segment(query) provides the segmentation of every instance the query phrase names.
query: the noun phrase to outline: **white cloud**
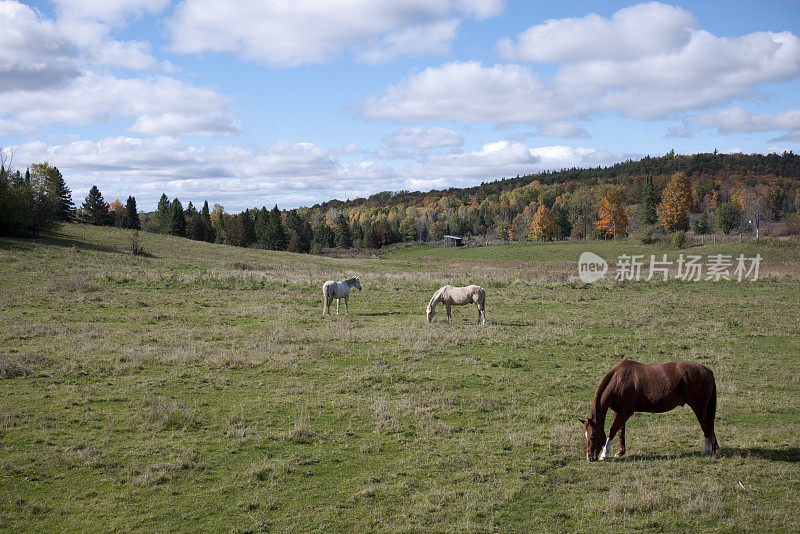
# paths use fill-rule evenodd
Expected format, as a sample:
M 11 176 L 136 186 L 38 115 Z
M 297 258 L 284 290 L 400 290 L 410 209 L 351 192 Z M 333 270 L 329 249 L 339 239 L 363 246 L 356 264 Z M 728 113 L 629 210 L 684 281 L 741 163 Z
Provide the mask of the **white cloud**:
M 384 141 L 395 146 L 411 147 L 424 149 L 428 148 L 461 146 L 464 142 L 463 136 L 454 131 L 439 127 L 426 129 L 418 128 L 406 128 L 399 130 L 384 138 Z
M 580 126 L 574 123 L 563 121 L 540 125 L 538 129 L 538 135 L 559 138 L 588 138 L 589 136 L 588 132 Z
M 516 65 L 496 65 L 486 68 L 476 61 L 464 62 L 451 62 L 438 67 L 430 67 L 419 73 L 409 76 L 396 85 L 389 88 L 383 98 L 372 97 L 366 100 L 361 109 L 364 116 L 371 118 L 403 120 L 428 120 L 439 119 L 466 122 L 550 122 L 575 113 L 556 103 L 554 96 L 530 69 Z
M 690 124 L 707 128 L 714 128 L 723 133 L 745 133 L 784 130 L 800 130 L 800 109 L 792 110 L 764 115 L 754 114 L 739 107 L 695 115 L 687 119 Z
M 550 169 L 604 165 L 627 159 L 630 155 L 614 154 L 589 148 L 564 146 L 534 147 L 503 141 L 485 144 L 479 151 L 447 154 L 428 154 L 402 168 L 367 159 L 345 163 L 337 157 L 343 148 L 330 149 L 313 144 L 282 141 L 262 149 L 240 145 L 194 146 L 170 137 L 139 138 L 122 136 L 93 141 L 82 140 L 55 146 L 36 141 L 12 147 L 18 165 L 45 160 L 57 165 L 74 192 L 73 199 L 78 203 L 85 197 L 90 187 L 96 184 L 108 200 L 134 195 L 141 210 L 153 209 L 162 193 L 198 204 L 206 200 L 220 203 L 233 211 L 255 206 L 276 204 L 285 208 L 314 204 L 334 198 L 354 198 L 385 190 L 430 189 L 435 187 L 475 185 L 481 181 Z
M 70 41 L 63 36 L 51 22 L 41 20 L 34 11 L 27 6 L 14 1 L 0 1 L 0 93 L 16 90 L 27 90 L 60 86 L 81 74 L 77 61 L 77 51 Z
M 720 38 L 704 31 L 696 31 L 686 46 L 676 53 L 649 56 L 630 61 L 594 61 L 564 65 L 553 80 L 558 93 L 577 99 L 592 99 L 598 109 L 612 110 L 636 118 L 652 119 L 676 112 L 702 109 L 738 96 L 750 95 L 760 83 L 785 81 L 800 75 L 800 38 L 788 32 L 758 32 L 736 38 Z
M 128 79 L 87 73 L 66 86 L 45 91 L 16 91 L 6 93 L 3 98 L 3 112 L 14 120 L 24 124 L 39 125 L 62 123 L 77 125 L 110 122 L 120 117 L 137 119 L 132 129 L 139 133 L 179 135 L 204 135 L 233 133 L 239 129 L 224 99 L 211 90 L 198 88 L 168 77 L 157 77 L 138 79 Z
M 421 160 L 413 163 L 401 171 L 408 177 L 411 188 L 425 188 L 475 185 L 477 181 L 506 177 L 549 170 L 577 167 L 594 167 L 600 165 L 609 165 L 629 158 L 631 155 L 615 154 L 586 147 L 571 147 L 562 145 L 532 148 L 518 142 L 500 141 L 483 145 L 481 150 L 458 154 L 432 154 Z
M 607 19 L 593 13 L 581 18 L 552 19 L 531 27 L 518 35 L 515 43 L 510 39 L 502 39 L 496 47 L 499 54 L 508 59 L 537 62 L 608 60 L 628 60 L 675 52 L 685 46 L 691 38 L 691 30 L 697 26 L 693 16 L 679 7 L 655 2 L 650 2 L 623 8 Z
M 380 43 L 357 53 L 358 59 L 366 63 L 373 64 L 384 63 L 404 55 L 422 55 L 427 54 L 446 55 L 450 53 L 452 43 L 455 38 L 460 22 L 459 20 L 446 20 L 429 24 L 409 27 L 387 34 L 381 38 Z
M 352 50 L 363 60 L 369 62 L 385 61 L 401 55 L 433 53 L 441 54 L 449 51 L 460 16 L 473 16 L 480 19 L 495 15 L 502 11 L 503 3 L 497 0 L 407 0 L 403 2 L 376 2 L 372 0 L 352 0 L 346 3 L 332 2 L 325 0 L 297 0 L 293 2 L 263 2 L 256 0 L 184 0 L 178 4 L 170 24 L 173 50 L 180 53 L 198 53 L 207 52 L 230 53 L 274 67 L 289 67 L 330 62 L 346 50 Z
M 450 120 L 466 122 L 523 123 L 555 123 L 608 111 L 639 119 L 655 119 L 683 112 L 700 110 L 755 93 L 761 84 L 786 81 L 800 76 L 800 38 L 789 32 L 757 32 L 734 38 L 719 37 L 697 28 L 693 16 L 682 9 L 653 2 L 622 9 L 608 19 L 593 14 L 582 18 L 552 20 L 525 30 L 516 43 L 505 39 L 498 44 L 498 50 L 506 56 L 529 61 L 559 61 L 554 77 L 542 80 L 531 67 L 511 64 L 486 67 L 477 62 L 451 62 L 410 75 L 378 96 L 368 98 L 361 107 L 362 115 L 371 118 L 406 120 Z
M 169 0 L 52 0 L 56 5 L 61 17 L 73 19 L 88 19 L 112 23 L 119 23 L 128 17 L 136 17 L 148 13 L 159 13 L 169 4 Z

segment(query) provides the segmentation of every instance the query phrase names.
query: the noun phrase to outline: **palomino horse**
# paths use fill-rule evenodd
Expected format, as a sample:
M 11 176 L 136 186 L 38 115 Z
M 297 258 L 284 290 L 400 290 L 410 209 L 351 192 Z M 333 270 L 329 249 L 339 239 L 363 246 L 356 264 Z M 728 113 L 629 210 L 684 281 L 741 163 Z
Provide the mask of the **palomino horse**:
M 346 312 L 349 315 L 348 305 L 348 301 L 351 287 L 355 286 L 359 290 L 363 289 L 358 277 L 348 279 L 337 282 L 333 281 L 326 281 L 322 287 L 324 301 L 323 314 L 330 314 L 330 305 L 335 297 L 337 304 L 336 313 L 339 314 L 339 306 L 341 297 L 345 300 Z
M 693 410 L 705 435 L 704 455 L 716 453 L 719 449 L 714 431 L 714 424 L 717 400 L 715 379 L 712 371 L 705 365 L 688 361 L 681 361 L 650 365 L 645 365 L 629 360 L 623 360 L 614 366 L 602 379 L 591 403 L 588 419 L 580 421 L 584 424 L 587 457 L 589 461 L 604 460 L 610 453 L 612 438 L 620 431 L 620 447 L 616 457 L 625 455 L 625 422 L 635 412 L 662 413 L 687 403 Z M 607 438 L 604 429 L 606 415 L 609 408 L 615 416 Z
M 448 323 L 452 321 L 451 314 L 451 305 L 467 305 L 473 303 L 477 306 L 478 312 L 478 324 L 485 324 L 485 292 L 482 287 L 475 285 L 471 285 L 464 287 L 455 287 L 451 285 L 445 285 L 435 292 L 426 309 L 427 322 L 431 322 L 435 312 L 435 307 L 439 302 L 444 303 L 446 307 Z

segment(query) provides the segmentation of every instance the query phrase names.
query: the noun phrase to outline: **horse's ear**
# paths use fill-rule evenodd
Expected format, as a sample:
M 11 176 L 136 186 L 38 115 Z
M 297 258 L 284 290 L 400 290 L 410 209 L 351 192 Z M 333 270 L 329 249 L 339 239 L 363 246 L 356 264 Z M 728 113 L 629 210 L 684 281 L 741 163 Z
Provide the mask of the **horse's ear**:
M 578 418 L 579 422 L 583 425 L 585 426 L 587 422 L 585 419 Z

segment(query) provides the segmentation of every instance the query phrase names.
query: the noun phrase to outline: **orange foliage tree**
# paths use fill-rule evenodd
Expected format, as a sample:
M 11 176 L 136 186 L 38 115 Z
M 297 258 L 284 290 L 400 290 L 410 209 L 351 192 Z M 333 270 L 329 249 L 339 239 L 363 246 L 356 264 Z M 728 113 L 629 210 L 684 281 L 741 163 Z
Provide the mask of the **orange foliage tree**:
M 662 200 L 657 209 L 657 214 L 659 222 L 666 230 L 670 232 L 683 229 L 688 229 L 688 219 L 687 212 L 693 207 L 693 195 L 691 186 L 688 179 L 684 173 L 676 173 L 671 179 L 665 188 L 662 195 Z
M 532 240 L 538 239 L 547 240 L 551 240 L 556 236 L 557 226 L 552 212 L 545 205 L 540 205 L 537 210 L 532 219 L 530 227 L 529 236 Z
M 628 226 L 628 220 L 623 207 L 623 198 L 619 189 L 609 189 L 602 198 L 598 212 L 598 219 L 595 225 L 601 234 L 614 236 L 625 233 Z

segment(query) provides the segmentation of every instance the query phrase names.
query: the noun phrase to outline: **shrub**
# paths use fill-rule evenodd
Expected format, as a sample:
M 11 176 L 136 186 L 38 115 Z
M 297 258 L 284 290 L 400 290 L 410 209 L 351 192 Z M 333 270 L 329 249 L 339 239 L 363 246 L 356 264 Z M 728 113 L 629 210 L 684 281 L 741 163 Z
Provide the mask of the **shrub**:
M 670 240 L 675 247 L 679 248 L 685 248 L 687 241 L 686 232 L 682 230 L 678 230 L 670 236 Z
M 654 236 L 656 229 L 654 225 L 645 225 L 640 228 L 638 236 L 641 243 L 644 244 L 653 244 L 656 240 Z

